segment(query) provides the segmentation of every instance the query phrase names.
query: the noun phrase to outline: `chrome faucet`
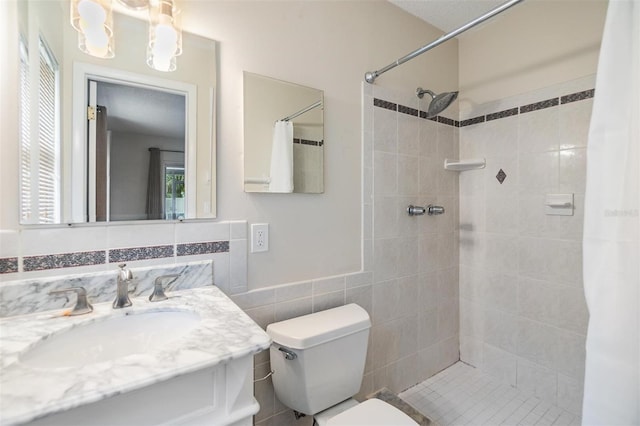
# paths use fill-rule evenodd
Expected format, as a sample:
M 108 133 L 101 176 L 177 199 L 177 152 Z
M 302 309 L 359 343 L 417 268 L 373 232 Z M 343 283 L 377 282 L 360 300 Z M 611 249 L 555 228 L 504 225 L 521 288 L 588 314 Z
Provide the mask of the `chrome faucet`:
M 149 297 L 149 300 L 152 302 L 167 300 L 168 298 L 164 292 L 164 289 L 162 285 L 165 279 L 174 279 L 174 280 L 180 276 L 179 274 L 171 274 L 169 275 L 163 275 L 156 278 L 154 284 L 154 289 L 152 293 Z
M 70 292 L 75 292 L 77 296 L 76 304 L 75 305 L 68 315 L 73 316 L 80 315 L 92 312 L 94 307 L 89 303 L 86 290 L 82 287 L 71 287 L 67 288 L 58 290 L 53 290 L 48 293 L 51 295 L 60 294 L 64 294 Z
M 129 297 L 129 285 L 132 279 L 133 279 L 133 275 L 130 269 L 126 269 L 126 264 L 117 265 L 120 269 L 117 276 L 117 294 L 112 306 L 114 310 L 117 309 L 127 307 L 133 305 Z

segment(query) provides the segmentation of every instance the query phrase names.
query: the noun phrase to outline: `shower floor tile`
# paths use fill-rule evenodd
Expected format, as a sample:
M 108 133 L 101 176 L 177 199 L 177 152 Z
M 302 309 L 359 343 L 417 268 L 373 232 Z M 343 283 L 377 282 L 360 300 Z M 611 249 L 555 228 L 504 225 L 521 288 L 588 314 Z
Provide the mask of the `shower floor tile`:
M 442 426 L 455 425 L 521 425 L 525 426 L 542 425 L 568 426 L 581 424 L 581 418 L 548 402 L 503 383 L 483 372 L 462 362 L 458 362 L 434 376 L 419 384 L 402 392 L 399 396 L 418 410 Z

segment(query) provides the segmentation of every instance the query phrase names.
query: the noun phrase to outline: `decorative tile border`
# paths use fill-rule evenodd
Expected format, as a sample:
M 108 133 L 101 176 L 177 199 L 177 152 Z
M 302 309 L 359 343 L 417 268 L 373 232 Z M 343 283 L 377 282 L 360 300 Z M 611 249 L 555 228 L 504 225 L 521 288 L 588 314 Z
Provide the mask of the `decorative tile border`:
M 90 251 L 88 252 L 78 252 L 57 254 L 33 256 L 24 257 L 23 262 L 23 268 L 25 272 L 83 266 L 103 264 L 106 263 L 106 256 L 105 251 Z
M 376 98 L 373 99 L 374 106 L 380 107 L 386 109 L 397 111 L 397 104 L 387 101 Z
M 168 258 L 179 256 L 222 253 L 229 252 L 229 241 L 214 241 L 199 243 L 187 243 L 177 244 L 175 251 L 173 245 L 111 249 L 104 251 L 97 251 L 77 252 L 31 256 L 24 256 L 22 272 L 28 272 L 95 265 L 153 259 Z M 18 256 L 8 258 L 0 258 L 0 274 L 20 273 Z
M 18 258 L 16 257 L 12 257 L 10 258 L 1 258 L 0 261 L 0 274 L 10 273 L 14 273 L 18 272 Z
M 426 119 L 454 127 L 463 127 L 522 114 L 582 100 L 593 98 L 595 94 L 595 88 L 583 91 L 574 93 L 537 102 L 526 105 L 484 115 L 460 121 L 441 116 L 427 118 L 427 112 L 391 102 L 376 98 L 373 99 L 374 106 L 395 111 L 401 113 Z
M 304 139 L 294 138 L 293 141 L 294 144 L 298 144 L 314 146 L 319 146 L 319 147 L 323 146 L 324 142 L 323 140 L 319 141 L 310 140 Z
M 174 255 L 174 245 L 163 245 L 161 246 L 139 247 L 130 248 L 112 249 L 109 250 L 109 263 L 114 263 L 131 261 L 153 259 L 173 257 Z
M 502 118 L 513 116 L 518 114 L 518 109 L 517 107 L 506 110 L 500 111 L 495 113 L 491 113 L 486 115 L 486 121 L 490 121 Z
M 560 98 L 561 102 L 561 104 L 564 104 L 582 100 L 586 99 L 593 98 L 595 93 L 595 89 L 592 89 L 584 91 L 575 93 L 563 96 Z
M 378 107 L 417 117 L 437 122 L 455 127 L 459 127 L 459 121 L 440 116 L 437 116 L 429 118 L 427 116 L 427 112 L 403 105 L 398 104 L 380 99 L 376 98 L 373 98 L 373 104 Z
M 522 106 L 519 109 L 520 114 L 539 110 L 544 109 L 555 106 L 559 105 L 559 98 L 553 98 Z
M 402 105 L 398 105 L 398 112 L 410 115 L 417 117 L 419 116 L 419 111 L 416 109 Z
M 485 121 L 485 116 L 480 116 L 478 117 L 472 118 L 460 121 L 460 127 L 463 127 L 469 125 L 481 123 Z
M 222 253 L 229 252 L 229 241 L 218 241 L 214 242 L 206 242 L 198 243 L 178 244 L 177 247 L 177 256 L 182 256 L 195 255 L 217 253 Z

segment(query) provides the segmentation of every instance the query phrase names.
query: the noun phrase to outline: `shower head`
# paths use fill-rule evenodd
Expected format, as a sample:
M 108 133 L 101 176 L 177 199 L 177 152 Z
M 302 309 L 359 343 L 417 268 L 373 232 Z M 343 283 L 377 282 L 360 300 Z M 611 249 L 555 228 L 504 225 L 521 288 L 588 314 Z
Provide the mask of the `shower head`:
M 423 89 L 419 87 L 416 91 L 417 96 L 421 99 L 423 98 L 425 93 L 429 94 L 433 98 L 428 107 L 427 117 L 430 118 L 437 116 L 441 112 L 445 110 L 451 103 L 455 101 L 458 95 L 458 92 L 444 92 L 440 94 L 436 95 L 433 91 L 427 89 Z

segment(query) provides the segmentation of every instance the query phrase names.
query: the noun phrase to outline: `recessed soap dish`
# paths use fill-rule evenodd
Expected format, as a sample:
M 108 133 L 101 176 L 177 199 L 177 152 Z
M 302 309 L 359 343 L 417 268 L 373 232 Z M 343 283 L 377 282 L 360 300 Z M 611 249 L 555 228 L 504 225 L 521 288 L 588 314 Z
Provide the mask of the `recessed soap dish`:
M 485 168 L 486 164 L 485 158 L 478 159 L 456 160 L 444 159 L 444 167 L 446 170 L 459 171 L 464 171 L 469 170 L 480 169 Z

